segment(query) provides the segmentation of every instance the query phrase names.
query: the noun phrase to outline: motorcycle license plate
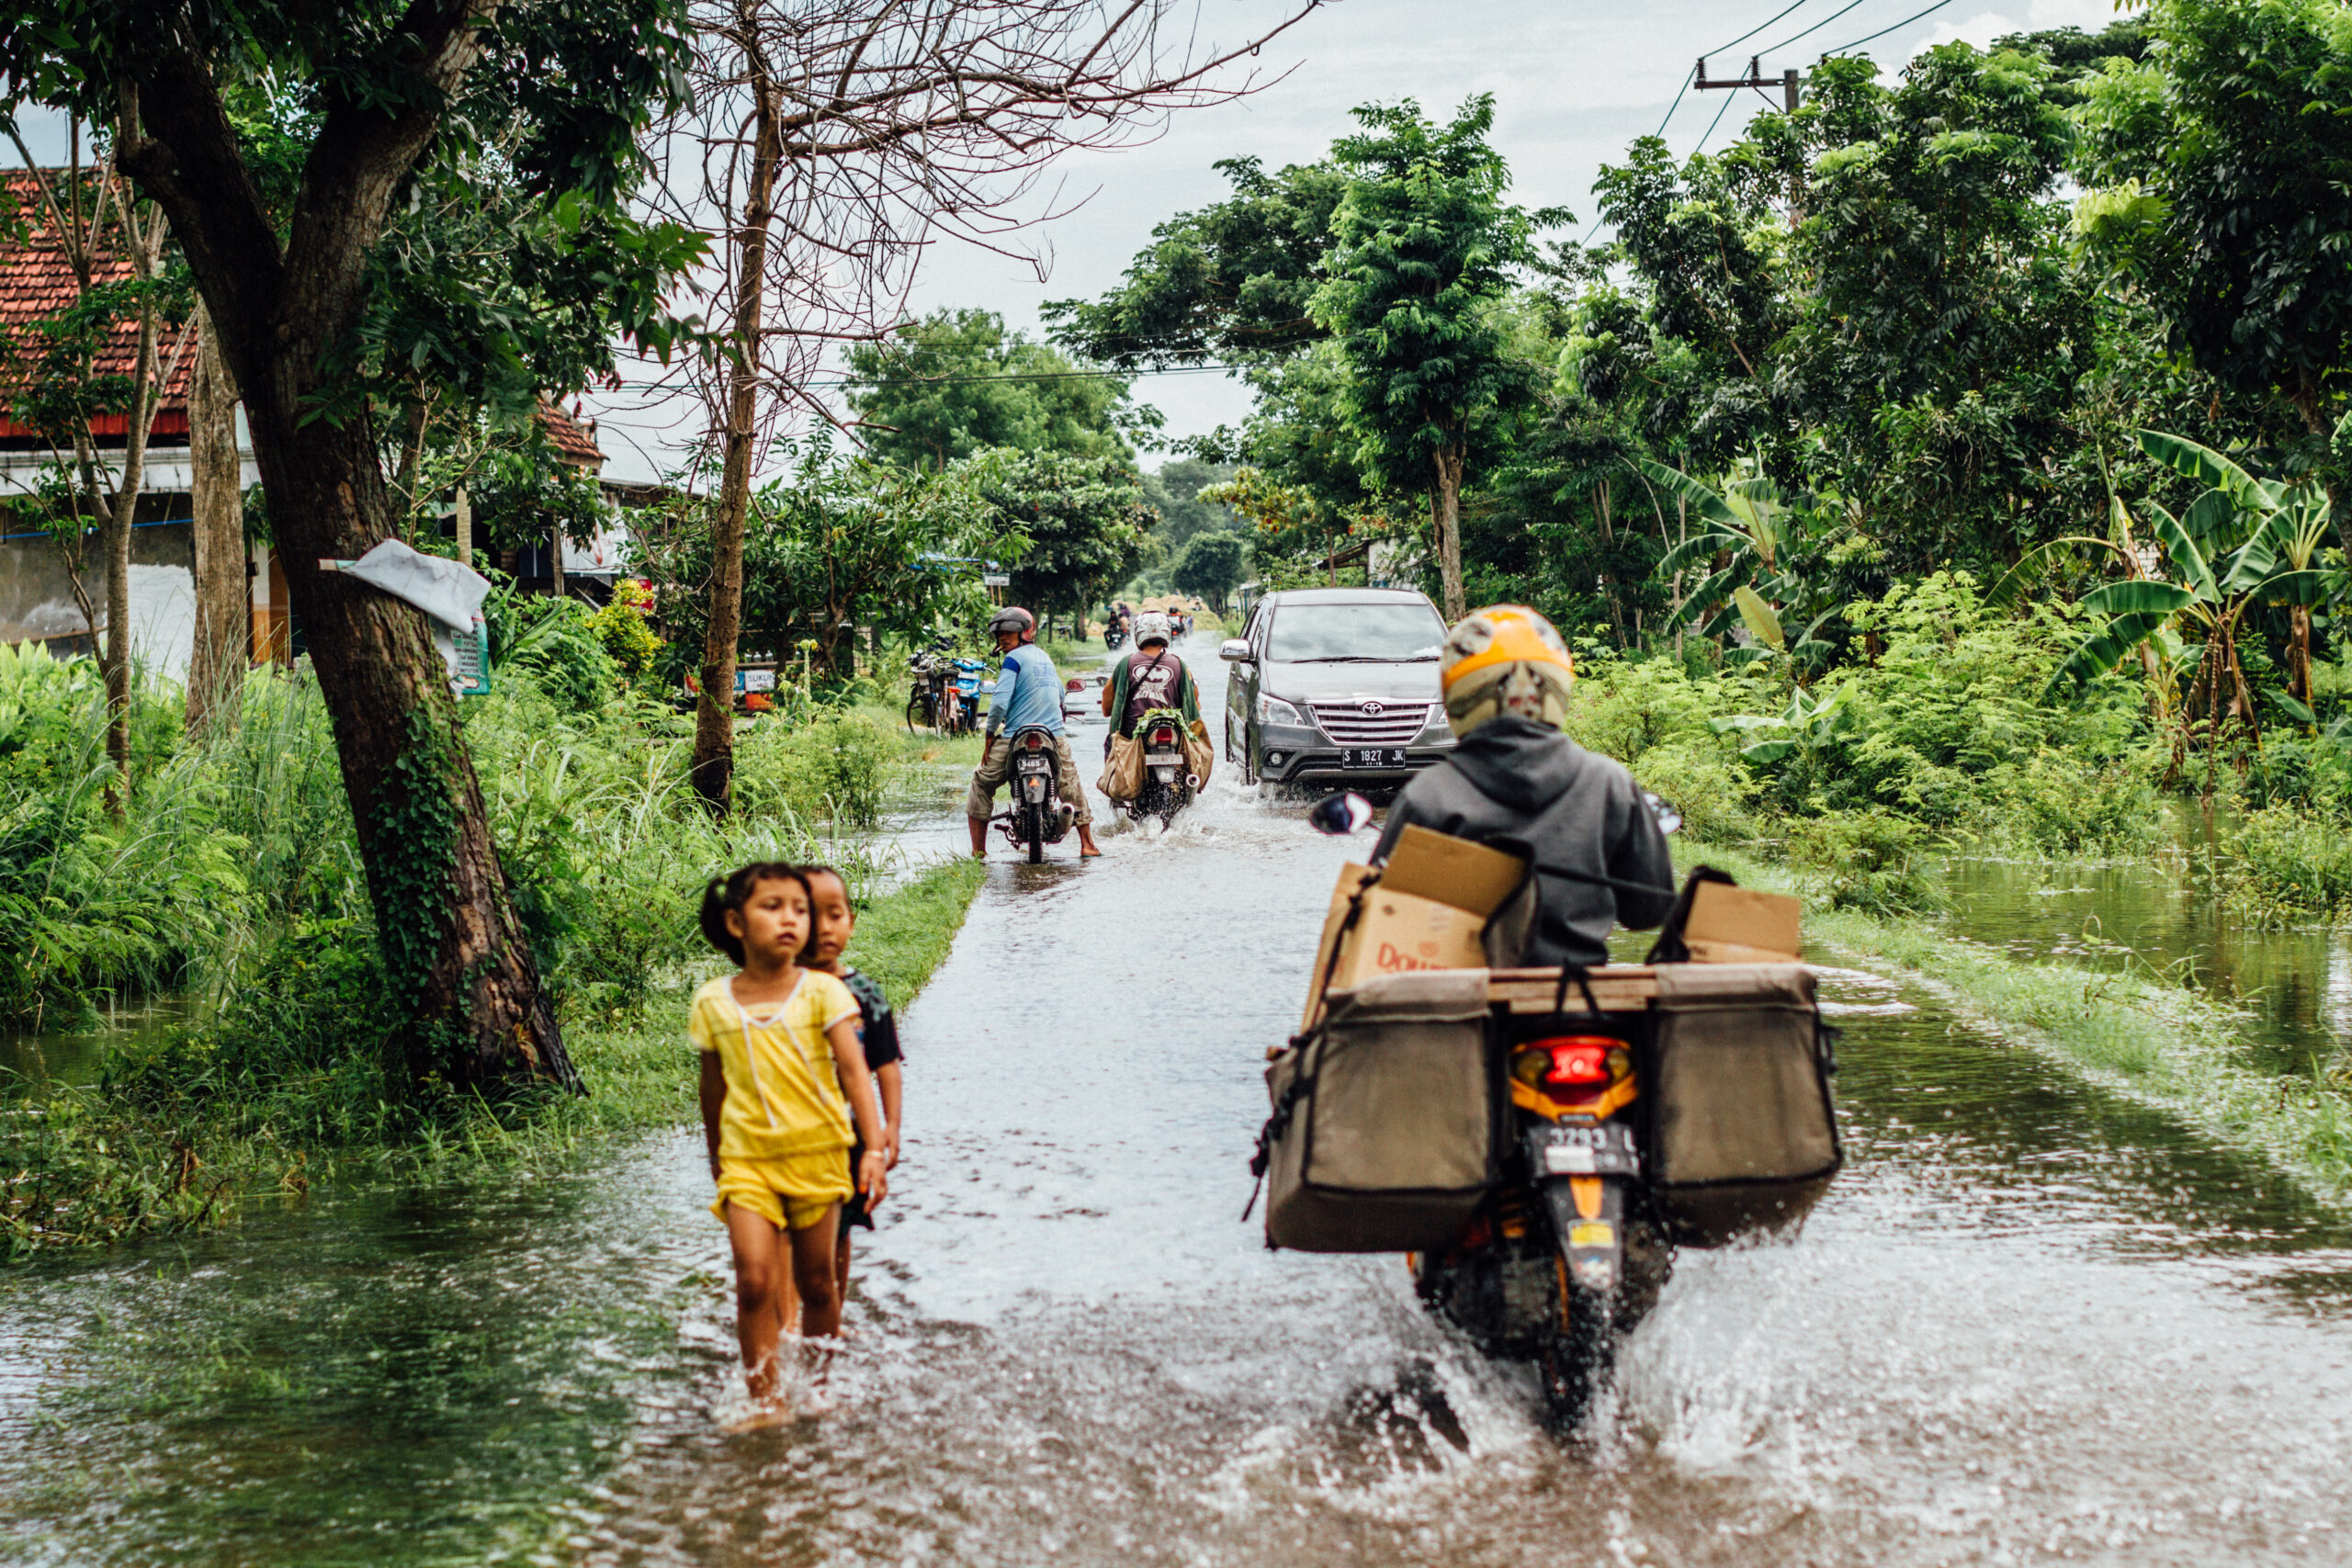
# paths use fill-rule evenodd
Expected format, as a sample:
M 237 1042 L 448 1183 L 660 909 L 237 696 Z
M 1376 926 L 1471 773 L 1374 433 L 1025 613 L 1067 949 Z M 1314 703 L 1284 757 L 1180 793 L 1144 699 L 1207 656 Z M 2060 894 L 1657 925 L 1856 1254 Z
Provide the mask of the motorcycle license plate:
M 1147 765 L 1157 767 L 1171 767 L 1181 765 L 1182 759 L 1179 754 L 1170 752 L 1156 752 L 1147 754 Z
M 1340 766 L 1343 769 L 1386 769 L 1400 768 L 1407 765 L 1407 750 L 1403 748 L 1375 748 L 1342 749 L 1340 753 Z
M 1552 1126 L 1536 1129 L 1529 1134 L 1531 1160 L 1540 1175 L 1639 1175 L 1639 1160 L 1631 1128 L 1616 1123 L 1603 1123 L 1597 1126 Z

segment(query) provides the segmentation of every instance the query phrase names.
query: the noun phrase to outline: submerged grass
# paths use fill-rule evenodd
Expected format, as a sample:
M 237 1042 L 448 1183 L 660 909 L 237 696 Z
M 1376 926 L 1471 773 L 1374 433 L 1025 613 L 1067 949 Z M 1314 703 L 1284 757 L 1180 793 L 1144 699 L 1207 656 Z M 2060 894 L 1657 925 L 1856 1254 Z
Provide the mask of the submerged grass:
M 2251 1016 L 2169 973 L 2095 969 L 2073 964 L 2023 962 L 1921 920 L 1886 919 L 1859 909 L 1807 908 L 1807 938 L 1876 970 L 1932 990 L 1967 1021 L 2042 1054 L 2098 1084 L 2163 1110 L 2216 1139 L 2264 1154 L 2315 1195 L 2335 1203 L 2352 1200 L 2352 1100 L 2336 1082 L 2290 1078 L 2246 1066 L 2243 1032 Z M 1713 846 L 1690 855 L 1721 865 L 1746 885 L 1805 895 L 1816 893 L 1815 878 Z

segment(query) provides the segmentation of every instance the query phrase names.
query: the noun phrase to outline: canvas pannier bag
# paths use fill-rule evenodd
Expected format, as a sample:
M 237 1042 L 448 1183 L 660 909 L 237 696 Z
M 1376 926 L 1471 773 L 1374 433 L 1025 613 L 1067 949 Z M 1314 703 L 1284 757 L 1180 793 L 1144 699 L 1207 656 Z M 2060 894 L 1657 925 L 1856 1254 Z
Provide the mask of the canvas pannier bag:
M 1110 749 L 1097 788 L 1107 797 L 1115 801 L 1132 800 L 1140 793 L 1143 764 L 1141 741 L 1136 738 L 1113 735 Z
M 1409 972 L 1370 980 L 1354 989 L 1330 992 L 1322 1021 L 1274 1058 L 1266 1074 L 1273 1111 L 1261 1136 L 1259 1165 L 1268 1184 L 1265 1231 L 1270 1247 L 1341 1253 L 1432 1250 L 1452 1245 L 1497 1176 L 1507 1105 L 1489 1039 L 1487 970 Z
M 1832 1032 L 1820 1021 L 1811 971 L 1800 964 L 1658 964 L 1648 1090 L 1652 1118 L 1652 1178 L 1679 1244 L 1698 1247 L 1720 1246 L 1748 1231 L 1779 1228 L 1802 1219 L 1843 1164 L 1829 1089 Z
M 1188 771 L 1198 780 L 1200 787 L 1205 787 L 1213 770 L 1216 753 L 1204 720 L 1196 718 L 1189 725 L 1183 742 L 1183 750 L 1187 759 Z

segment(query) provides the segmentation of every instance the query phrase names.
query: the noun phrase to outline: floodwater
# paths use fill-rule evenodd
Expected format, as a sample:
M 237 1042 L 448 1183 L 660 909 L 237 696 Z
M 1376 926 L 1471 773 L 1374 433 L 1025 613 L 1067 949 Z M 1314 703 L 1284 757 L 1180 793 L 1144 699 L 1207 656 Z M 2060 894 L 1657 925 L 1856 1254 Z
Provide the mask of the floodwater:
M 2338 1562 L 2352 1473 L 2352 1229 L 2267 1171 L 1862 973 L 1832 971 L 1851 1167 L 1794 1243 L 1684 1258 L 1657 1311 L 1628 1346 L 1615 1390 L 1573 1441 L 1544 1435 L 1529 1380 L 1485 1363 L 1419 1314 L 1397 1261 L 1267 1253 L 1241 1220 L 1264 1051 L 1295 1022 L 1314 929 L 1347 850 L 1223 777 L 1170 834 L 1114 835 L 1097 863 L 996 864 L 949 961 L 906 1016 L 910 1142 L 878 1233 L 865 1237 L 830 1414 L 741 1434 L 726 1256 L 694 1132 L 661 1136 L 554 1176 L 324 1196 L 212 1238 L 46 1262 L 0 1277 L 0 1558 L 30 1563 L 548 1563 L 1796 1564 Z M 1214 645 L 1193 649 L 1215 700 Z

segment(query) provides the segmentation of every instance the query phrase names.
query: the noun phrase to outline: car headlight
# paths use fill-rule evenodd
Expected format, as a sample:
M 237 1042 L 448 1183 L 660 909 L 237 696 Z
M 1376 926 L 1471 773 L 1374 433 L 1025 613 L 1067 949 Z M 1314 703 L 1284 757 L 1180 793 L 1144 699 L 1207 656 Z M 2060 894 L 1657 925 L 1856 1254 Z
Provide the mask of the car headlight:
M 1306 721 L 1296 706 L 1282 699 L 1261 694 L 1258 702 L 1258 716 L 1261 721 L 1306 727 Z

